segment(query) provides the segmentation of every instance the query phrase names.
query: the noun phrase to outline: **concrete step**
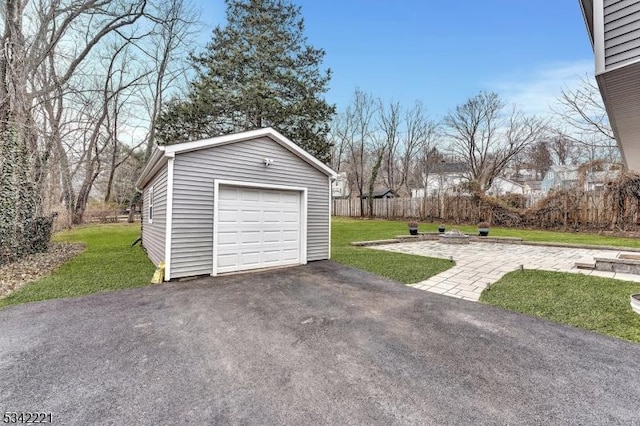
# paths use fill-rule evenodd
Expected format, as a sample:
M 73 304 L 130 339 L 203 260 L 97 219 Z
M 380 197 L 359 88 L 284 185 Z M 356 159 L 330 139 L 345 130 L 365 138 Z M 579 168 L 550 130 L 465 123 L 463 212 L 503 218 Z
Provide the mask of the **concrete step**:
M 588 257 L 577 260 L 575 263 L 575 267 L 579 269 L 595 269 L 596 265 L 596 261 L 591 257 Z

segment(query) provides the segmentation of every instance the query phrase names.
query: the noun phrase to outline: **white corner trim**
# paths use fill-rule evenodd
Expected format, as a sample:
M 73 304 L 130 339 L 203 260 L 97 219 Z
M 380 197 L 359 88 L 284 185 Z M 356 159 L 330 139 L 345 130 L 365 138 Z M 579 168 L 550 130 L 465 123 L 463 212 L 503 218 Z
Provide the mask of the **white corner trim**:
M 213 248 L 212 252 L 213 258 L 211 276 L 217 276 L 217 272 L 218 244 L 217 245 L 218 227 L 219 227 L 218 223 L 219 195 L 219 188 L 220 182 L 218 179 L 214 179 L 214 194 L 213 217 Z
M 168 160 L 167 166 L 168 168 L 167 172 L 166 201 L 165 237 L 165 281 L 169 281 L 171 278 L 171 255 L 172 245 L 173 197 L 174 175 L 174 158 L 172 155 Z
M 593 0 L 593 41 L 595 61 L 595 74 L 598 75 L 605 72 L 605 46 L 604 23 L 604 0 Z
M 300 264 L 305 265 L 307 264 L 307 203 L 307 188 L 303 188 L 301 192 L 300 221 Z
M 328 196 L 328 248 L 327 259 L 331 259 L 331 250 L 332 228 L 332 209 L 333 205 L 332 192 L 332 182 L 336 179 L 329 177 L 328 182 L 329 191 Z

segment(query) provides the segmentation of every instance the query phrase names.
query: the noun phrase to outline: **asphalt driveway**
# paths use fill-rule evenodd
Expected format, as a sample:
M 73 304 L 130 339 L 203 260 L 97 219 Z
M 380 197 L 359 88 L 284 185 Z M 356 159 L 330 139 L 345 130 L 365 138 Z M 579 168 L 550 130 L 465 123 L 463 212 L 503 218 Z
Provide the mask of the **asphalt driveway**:
M 167 284 L 85 297 L 16 306 L 0 311 L 0 413 L 28 411 L 52 412 L 54 424 L 379 424 L 589 424 L 640 423 L 640 346 L 479 304 L 410 288 L 329 262 L 316 262 L 304 267 Z

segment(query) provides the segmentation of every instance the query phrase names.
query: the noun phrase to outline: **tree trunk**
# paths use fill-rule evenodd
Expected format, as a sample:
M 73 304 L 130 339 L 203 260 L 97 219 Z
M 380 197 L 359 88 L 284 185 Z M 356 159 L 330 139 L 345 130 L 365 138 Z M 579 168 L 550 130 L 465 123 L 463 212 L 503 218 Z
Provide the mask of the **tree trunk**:
M 368 203 L 369 205 L 369 217 L 372 218 L 374 217 L 373 204 L 374 206 L 373 197 L 374 189 L 376 180 L 382 163 L 384 153 L 384 149 L 381 149 L 374 165 L 369 183 Z

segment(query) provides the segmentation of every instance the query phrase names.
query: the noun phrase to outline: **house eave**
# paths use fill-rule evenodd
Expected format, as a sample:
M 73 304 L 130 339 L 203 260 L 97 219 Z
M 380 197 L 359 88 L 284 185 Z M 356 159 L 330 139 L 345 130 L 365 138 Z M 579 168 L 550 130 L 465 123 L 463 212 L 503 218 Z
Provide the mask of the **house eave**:
M 177 154 L 186 152 L 190 152 L 217 146 L 245 141 L 262 137 L 267 137 L 281 145 L 334 180 L 337 176 L 337 172 L 318 160 L 271 127 L 259 129 L 194 141 L 186 142 L 164 146 L 166 153 L 172 153 Z
M 150 157 L 135 185 L 136 189 L 141 192 L 153 177 L 167 162 L 169 158 L 173 158 L 175 154 L 171 153 L 167 153 L 164 146 L 157 146 Z
M 640 170 L 640 122 L 640 109 L 636 101 L 640 96 L 640 62 L 635 62 L 598 75 L 596 77 L 606 111 L 609 118 L 610 125 L 617 143 L 625 168 L 632 170 Z
M 140 191 L 160 169 L 167 162 L 168 158 L 172 158 L 177 154 L 185 153 L 218 146 L 250 140 L 262 137 L 267 137 L 279 144 L 323 173 L 327 175 L 330 179 L 335 180 L 338 175 L 335 171 L 299 147 L 287 138 L 271 127 L 260 129 L 199 140 L 161 146 L 156 147 L 136 183 L 136 188 Z
M 579 0 L 583 16 L 592 47 L 594 46 L 594 19 L 593 15 L 594 5 L 593 0 Z

